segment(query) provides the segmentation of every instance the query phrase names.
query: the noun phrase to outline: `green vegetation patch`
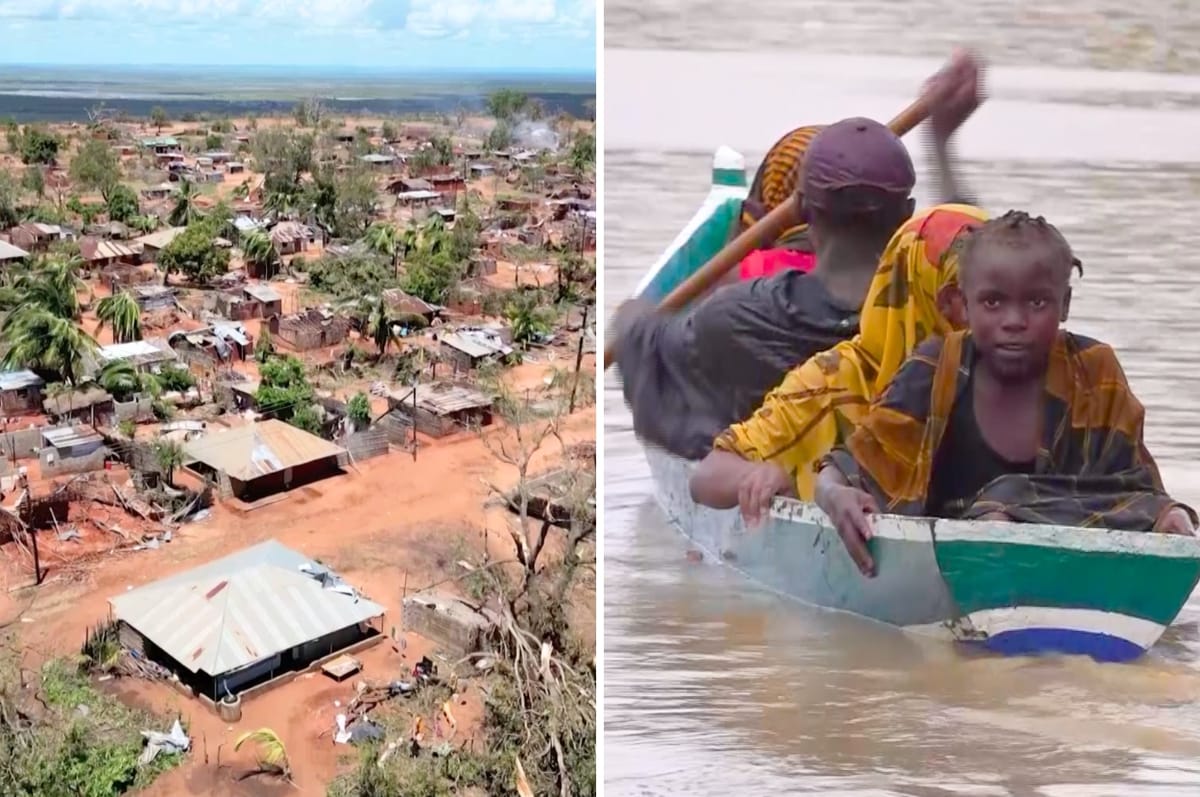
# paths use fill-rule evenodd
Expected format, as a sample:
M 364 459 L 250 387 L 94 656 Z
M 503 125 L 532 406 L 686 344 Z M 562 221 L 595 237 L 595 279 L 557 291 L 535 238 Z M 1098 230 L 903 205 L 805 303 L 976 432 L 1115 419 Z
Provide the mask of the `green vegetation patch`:
M 113 797 L 137 791 L 180 762 L 181 755 L 161 753 L 145 766 L 137 764 L 143 749 L 142 730 L 168 731 L 168 721 L 128 707 L 115 698 L 98 691 L 76 662 L 65 659 L 52 659 L 36 673 L 19 670 L 15 655 L 9 655 L 0 666 L 0 793 L 9 797 Z M 0 647 L 14 652 L 18 647 L 10 637 Z

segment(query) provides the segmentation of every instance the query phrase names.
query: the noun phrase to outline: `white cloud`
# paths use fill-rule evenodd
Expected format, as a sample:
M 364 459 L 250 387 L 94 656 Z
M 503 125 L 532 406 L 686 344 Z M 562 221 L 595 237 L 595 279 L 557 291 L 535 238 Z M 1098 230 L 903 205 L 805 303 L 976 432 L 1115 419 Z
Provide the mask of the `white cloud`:
M 61 19 L 154 23 L 189 23 L 221 25 L 286 23 L 298 31 L 339 29 L 402 30 L 429 37 L 451 36 L 466 31 L 489 32 L 500 28 L 514 34 L 588 31 L 595 27 L 595 0 L 0 0 L 0 19 L 54 20 Z

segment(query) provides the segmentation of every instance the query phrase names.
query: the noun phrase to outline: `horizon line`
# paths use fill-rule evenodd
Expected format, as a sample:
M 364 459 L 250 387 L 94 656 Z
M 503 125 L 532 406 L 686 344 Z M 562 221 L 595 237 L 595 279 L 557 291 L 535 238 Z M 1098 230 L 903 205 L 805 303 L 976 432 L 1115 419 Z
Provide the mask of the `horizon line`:
M 431 66 L 382 65 L 370 66 L 347 64 L 250 63 L 244 64 L 212 63 L 169 63 L 165 62 L 145 63 L 47 62 L 7 62 L 0 60 L 0 66 L 8 68 L 18 67 L 122 68 L 134 69 L 145 68 L 251 69 L 256 68 L 331 69 L 390 72 L 407 72 L 417 74 L 459 74 L 468 75 L 491 74 L 530 75 L 556 75 L 586 77 L 596 77 L 596 70 L 565 68 L 531 67 L 497 67 L 493 68 L 475 67 L 451 68 Z

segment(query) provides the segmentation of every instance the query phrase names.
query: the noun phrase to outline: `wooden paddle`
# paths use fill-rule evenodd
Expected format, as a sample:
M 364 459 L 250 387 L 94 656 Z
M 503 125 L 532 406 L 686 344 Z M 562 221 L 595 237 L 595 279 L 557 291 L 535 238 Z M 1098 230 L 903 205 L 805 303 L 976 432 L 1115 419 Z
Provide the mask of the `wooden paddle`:
M 730 242 L 709 261 L 680 284 L 660 302 L 658 310 L 679 311 L 714 286 L 720 279 L 765 241 L 773 241 L 785 230 L 798 222 L 800 214 L 799 196 L 795 194 Z M 898 136 L 904 136 L 928 117 L 930 110 L 925 99 L 921 97 L 906 108 L 888 123 L 888 127 Z M 604 352 L 604 369 L 608 368 L 616 359 L 615 340 L 606 344 Z

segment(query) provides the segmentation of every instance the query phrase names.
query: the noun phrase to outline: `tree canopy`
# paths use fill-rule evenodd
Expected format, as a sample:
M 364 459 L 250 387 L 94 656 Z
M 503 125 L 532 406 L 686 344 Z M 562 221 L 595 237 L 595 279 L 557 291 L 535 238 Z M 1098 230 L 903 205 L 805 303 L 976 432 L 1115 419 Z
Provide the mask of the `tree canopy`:
M 121 174 L 119 160 L 116 154 L 106 141 L 95 139 L 89 139 L 72 159 L 70 164 L 69 173 L 72 180 L 85 188 L 106 192 L 120 180 Z
M 191 224 L 158 254 L 158 263 L 167 275 L 173 272 L 181 273 L 192 282 L 205 283 L 227 272 L 229 263 L 229 252 L 215 245 L 216 234 L 208 220 L 199 220 Z

